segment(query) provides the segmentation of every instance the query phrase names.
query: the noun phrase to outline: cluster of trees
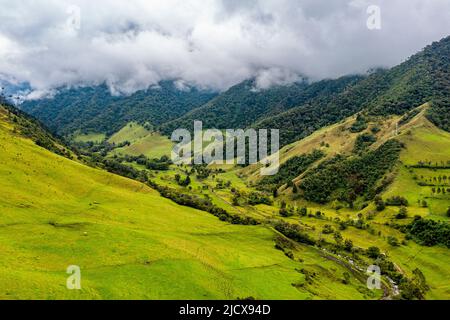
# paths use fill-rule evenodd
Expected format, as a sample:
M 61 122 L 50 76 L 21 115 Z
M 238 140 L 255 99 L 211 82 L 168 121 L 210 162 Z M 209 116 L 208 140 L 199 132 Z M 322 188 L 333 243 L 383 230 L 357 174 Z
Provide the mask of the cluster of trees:
M 272 199 L 268 196 L 265 194 L 258 192 L 249 192 L 251 193 L 243 192 L 239 191 L 232 187 L 231 192 L 233 193 L 232 204 L 235 206 L 239 206 L 243 201 L 248 204 L 252 206 L 260 204 L 272 205 L 273 203 Z
M 386 200 L 386 205 L 391 206 L 405 206 L 405 207 L 409 205 L 408 201 L 405 197 L 401 196 L 393 196 L 387 199 Z
M 447 185 L 447 181 L 448 182 L 450 183 L 450 176 L 444 175 L 435 176 L 427 178 L 422 175 L 421 174 L 420 179 L 422 180 L 417 183 L 421 186 L 430 186 L 443 185 Z M 444 193 L 446 192 L 444 191 L 450 192 L 450 188 L 446 188 L 448 189 L 443 188 Z M 419 178 L 416 176 L 414 176 L 414 179 L 416 180 Z M 433 193 L 436 193 L 436 189 L 435 187 Z M 441 191 L 437 192 L 440 193 Z
M 377 141 L 377 139 L 374 135 L 367 133 L 363 133 L 357 137 L 354 147 L 353 152 L 357 154 L 360 154 L 365 151 L 371 145 Z
M 386 208 L 386 204 L 381 197 L 382 196 L 376 196 L 374 199 L 375 207 L 376 205 L 376 210 L 380 212 L 384 210 Z
M 285 184 L 291 185 L 294 188 L 292 181 L 294 179 L 300 175 L 304 172 L 315 162 L 320 159 L 325 155 L 322 151 L 318 150 L 314 150 L 313 152 L 294 157 L 288 160 L 280 166 L 278 173 L 276 175 L 268 176 L 264 177 L 258 184 L 258 188 L 266 190 L 270 190 L 277 189 L 281 186 Z
M 120 143 L 121 144 L 110 143 L 105 139 L 104 141 L 98 142 L 89 141 L 85 142 L 76 142 L 72 141 L 71 143 L 74 149 L 80 150 L 80 154 L 81 153 L 85 155 L 89 155 L 93 153 L 97 153 L 103 157 L 105 157 L 112 151 L 117 148 L 128 146 L 131 144 L 129 141 L 125 141 Z
M 409 167 L 414 168 L 421 168 L 440 169 L 449 169 L 450 167 L 450 160 L 445 161 L 447 162 L 441 160 L 440 162 L 434 162 L 430 160 L 420 160 L 417 165 L 413 165 Z
M 179 186 L 185 187 L 189 186 L 191 184 L 191 180 L 189 175 L 184 178 L 180 177 L 182 176 L 178 174 L 175 175 L 175 180 Z
M 168 170 L 172 162 L 170 158 L 166 156 L 163 156 L 160 158 L 149 159 L 149 158 L 142 154 L 138 156 L 128 155 L 115 155 L 109 160 L 121 163 L 135 163 L 139 165 L 145 166 L 148 170 L 164 171 Z
M 306 232 L 304 232 L 300 226 L 296 224 L 290 224 L 283 221 L 276 221 L 274 224 L 274 228 L 288 238 L 298 242 L 303 243 L 309 245 L 315 245 L 316 241 L 309 236 Z
M 356 133 L 361 132 L 368 128 L 368 124 L 366 119 L 363 115 L 359 114 L 358 113 L 356 120 L 352 125 L 349 130 L 351 131 L 349 132 Z
M 406 234 L 408 239 L 412 239 L 418 243 L 425 246 L 444 245 L 450 248 L 450 224 L 446 222 L 442 221 L 442 222 L 428 219 L 424 219 L 418 216 L 417 215 L 410 224 L 406 225 L 396 225 L 396 227 Z
M 403 219 L 407 218 L 408 212 L 407 208 L 402 206 L 401 208 L 400 206 L 399 212 L 395 215 L 396 219 Z
M 268 196 L 265 194 L 258 192 L 250 192 L 247 196 L 247 201 L 249 205 L 256 205 L 261 204 L 272 205 L 273 203 L 272 199 Z
M 113 159 L 96 159 L 93 157 L 94 161 L 100 162 L 102 167 L 109 172 L 129 178 L 135 180 L 139 180 L 143 182 L 147 181 L 147 176 L 145 172 L 134 168 L 128 165 L 123 164 Z
M 148 185 L 158 191 L 162 196 L 171 200 L 180 205 L 191 207 L 197 209 L 208 212 L 219 218 L 222 221 L 226 221 L 233 224 L 250 225 L 256 225 L 261 223 L 259 221 L 251 217 L 247 217 L 231 214 L 224 209 L 221 208 L 212 203 L 211 199 L 201 198 L 195 195 L 189 194 L 185 194 L 174 189 L 169 187 L 159 185 L 153 181 L 149 179 Z
M 431 190 L 433 194 L 438 194 L 438 195 L 442 193 L 443 194 L 445 195 L 446 193 L 450 193 L 450 188 L 432 187 Z
M 203 164 L 205 165 L 193 165 L 192 169 L 191 170 L 191 174 L 196 174 L 197 179 L 202 180 L 207 179 L 213 171 L 207 167 L 207 165 Z
M 345 201 L 352 207 L 354 202 L 358 196 L 366 195 L 368 199 L 374 198 L 377 192 L 376 185 L 377 181 L 383 177 L 387 171 L 391 169 L 397 160 L 402 147 L 401 143 L 395 140 L 390 140 L 374 151 L 370 151 L 362 155 L 351 157 L 347 157 L 339 155 L 322 163 L 316 168 L 310 171 L 300 183 L 299 188 L 303 191 L 303 195 L 305 199 L 319 203 L 326 203 L 333 200 Z
M 196 176 L 197 179 L 202 180 L 207 179 L 211 174 L 213 178 L 215 178 L 217 174 L 226 172 L 221 168 L 217 168 L 213 169 L 209 168 L 208 167 L 206 163 L 202 163 L 204 164 L 194 164 L 186 165 L 180 164 L 182 165 L 176 165 L 181 169 L 188 175 L 192 176 Z
M 376 265 L 378 265 L 382 271 L 383 274 L 391 279 L 396 283 L 397 283 L 400 290 L 400 299 L 405 300 L 423 300 L 427 291 L 429 290 L 429 286 L 427 285 L 425 277 L 421 271 L 417 268 L 413 270 L 413 274 L 411 280 L 398 271 L 393 262 L 392 262 L 384 255 L 379 254 L 379 249 L 374 246 L 371 250 L 372 254 L 373 253 L 372 257 L 376 256 Z

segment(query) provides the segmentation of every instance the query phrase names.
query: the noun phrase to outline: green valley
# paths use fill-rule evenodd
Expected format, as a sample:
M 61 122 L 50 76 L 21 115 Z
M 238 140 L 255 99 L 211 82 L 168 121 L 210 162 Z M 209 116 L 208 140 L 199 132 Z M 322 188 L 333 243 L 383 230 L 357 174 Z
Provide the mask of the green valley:
M 173 77 L 129 94 L 117 94 L 107 82 L 90 86 L 76 85 L 59 88 L 53 96 L 15 104 L 0 95 L 0 279 L 0 299 L 129 299 L 202 300 L 215 299 L 238 300 L 450 300 L 450 99 L 450 36 L 433 43 L 393 68 L 374 69 L 364 75 L 352 75 L 316 81 L 299 75 L 287 81 L 276 81 L 267 87 L 260 87 L 262 78 L 250 77 L 220 92 L 185 83 Z M 189 154 L 185 163 L 179 163 L 171 157 L 176 142 L 169 139 L 174 130 L 181 128 L 186 135 L 192 133 L 194 121 L 202 121 L 201 134 L 212 127 L 223 133 L 226 129 L 247 130 L 279 130 L 279 152 L 270 147 L 272 155 L 260 151 L 257 163 L 226 164 L 193 160 L 199 153 Z M 69 290 L 66 286 L 68 266 L 79 266 L 81 271 L 81 290 Z M 271 157 L 279 157 L 279 169 L 275 175 L 265 176 L 261 173 Z M 373 288 L 374 270 L 380 270 L 379 284 Z M 247 148 L 254 140 L 249 138 L 241 143 Z M 204 148 L 216 145 L 202 140 Z M 254 149 L 264 145 L 259 137 Z M 214 156 L 227 153 L 223 150 L 214 151 Z

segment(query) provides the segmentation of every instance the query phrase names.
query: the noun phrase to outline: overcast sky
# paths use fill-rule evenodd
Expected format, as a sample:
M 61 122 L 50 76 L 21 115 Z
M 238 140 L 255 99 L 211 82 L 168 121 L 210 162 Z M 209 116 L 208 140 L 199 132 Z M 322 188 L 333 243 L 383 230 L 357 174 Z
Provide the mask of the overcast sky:
M 68 85 L 98 84 L 106 81 L 113 92 L 128 93 L 154 85 L 163 79 L 179 79 L 180 88 L 183 83 L 222 90 L 249 77 L 257 77 L 261 89 L 274 84 L 293 82 L 302 74 L 314 79 L 333 77 L 351 73 L 362 73 L 373 67 L 392 66 L 401 62 L 428 44 L 450 34 L 450 0 L 274 0 L 260 1 L 238 0 L 161 0 L 157 1 L 147 0 L 0 0 L 0 78 L 21 82 L 29 82 L 37 92 Z M 378 5 L 381 10 L 381 29 L 370 30 L 367 26 L 369 15 L 366 11 L 370 5 Z

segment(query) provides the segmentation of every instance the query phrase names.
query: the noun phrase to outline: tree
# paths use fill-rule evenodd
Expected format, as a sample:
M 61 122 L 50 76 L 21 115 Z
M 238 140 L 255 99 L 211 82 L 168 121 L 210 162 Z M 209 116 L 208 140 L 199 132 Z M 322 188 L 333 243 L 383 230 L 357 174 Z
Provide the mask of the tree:
M 347 252 L 351 252 L 353 247 L 353 243 L 350 239 L 346 239 L 344 243 L 344 250 L 349 251 Z
M 183 180 L 180 179 L 178 183 L 181 186 L 186 187 L 190 185 L 191 184 L 191 180 L 189 175 Z
M 334 230 L 332 226 L 328 224 L 327 224 L 323 227 L 322 232 L 324 234 L 330 234 L 334 232 Z
M 372 246 L 367 249 L 367 254 L 370 258 L 375 259 L 379 257 L 381 253 L 380 254 L 380 249 L 378 247 Z
M 450 217 L 450 206 L 447 210 L 447 214 L 446 212 L 447 217 Z
M 232 205 L 235 206 L 239 206 L 239 195 L 237 194 L 233 196 L 232 201 Z
M 340 246 L 341 246 L 343 239 L 343 238 L 340 232 L 336 231 L 334 233 L 334 239 L 337 245 Z
M 408 212 L 406 207 L 401 207 L 397 215 L 396 214 L 396 219 L 403 219 L 407 217 L 407 214 Z
M 388 244 L 392 246 L 399 246 L 399 242 L 398 239 L 392 236 L 389 236 L 387 240 Z
M 348 284 L 350 283 L 350 279 L 351 277 L 349 273 L 348 272 L 344 272 L 343 274 L 343 278 L 342 283 L 344 284 Z
M 302 216 L 306 216 L 307 214 L 307 208 L 305 207 L 301 207 L 303 208 L 299 208 L 298 211 L 299 215 Z M 449 209 L 450 211 L 450 208 Z
M 293 215 L 292 211 L 291 211 L 287 208 L 280 208 L 279 213 L 281 216 L 285 217 L 289 217 Z
M 385 203 L 380 196 L 378 196 L 373 200 L 375 201 L 376 209 L 376 210 L 380 212 L 384 210 L 386 208 L 386 204 Z

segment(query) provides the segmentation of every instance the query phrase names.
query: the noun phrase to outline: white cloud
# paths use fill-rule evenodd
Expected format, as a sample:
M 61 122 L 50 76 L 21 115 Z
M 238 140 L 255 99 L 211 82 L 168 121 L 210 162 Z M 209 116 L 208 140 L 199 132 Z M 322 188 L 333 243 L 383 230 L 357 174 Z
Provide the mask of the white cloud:
M 113 93 L 128 93 L 154 85 L 163 79 L 179 79 L 179 83 L 219 89 L 224 89 L 246 78 L 255 77 L 259 88 L 296 81 L 301 74 L 316 79 L 362 72 L 376 66 L 391 66 L 397 64 L 426 45 L 445 36 L 450 28 L 450 0 L 409 0 L 337 0 L 333 1 L 307 0 L 272 0 L 262 1 L 213 0 L 209 1 L 179 0 L 160 1 L 142 0 L 123 1 L 119 0 L 43 0 L 37 1 L 15 0 L 0 0 L 0 73 L 6 77 L 30 83 L 33 88 L 42 92 L 60 86 L 108 83 Z M 380 5 L 382 12 L 382 30 L 371 31 L 366 28 L 367 8 L 371 4 Z

